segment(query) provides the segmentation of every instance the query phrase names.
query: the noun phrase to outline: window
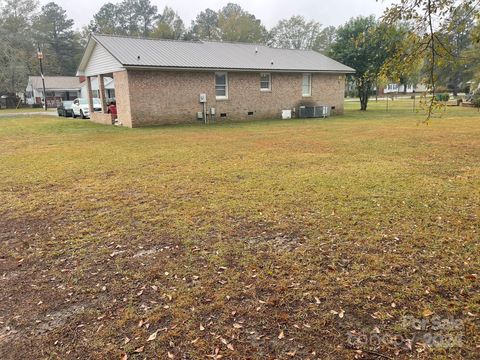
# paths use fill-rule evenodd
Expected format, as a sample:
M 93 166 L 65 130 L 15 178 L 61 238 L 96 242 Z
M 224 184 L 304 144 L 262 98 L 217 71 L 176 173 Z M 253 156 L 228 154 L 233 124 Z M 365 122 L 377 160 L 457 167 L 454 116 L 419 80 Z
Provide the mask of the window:
M 271 91 L 271 77 L 270 73 L 261 73 L 260 76 L 260 90 L 263 91 Z
M 228 78 L 227 73 L 216 73 L 215 76 L 215 82 L 216 98 L 219 99 L 227 99 L 228 97 Z
M 303 74 L 302 87 L 302 96 L 307 97 L 311 96 L 311 74 Z

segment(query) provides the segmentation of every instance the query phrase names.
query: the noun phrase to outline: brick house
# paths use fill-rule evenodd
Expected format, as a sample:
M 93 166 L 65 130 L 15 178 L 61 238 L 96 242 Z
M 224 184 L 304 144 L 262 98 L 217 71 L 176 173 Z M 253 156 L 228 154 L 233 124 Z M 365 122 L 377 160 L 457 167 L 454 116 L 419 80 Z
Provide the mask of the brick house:
M 283 110 L 291 110 L 295 116 L 300 106 L 321 105 L 332 107 L 337 115 L 343 113 L 345 75 L 355 71 L 315 51 L 280 49 L 254 44 L 201 41 L 179 41 L 100 35 L 91 35 L 77 73 L 78 76 L 85 76 L 90 91 L 92 77 L 98 77 L 98 84 L 104 84 L 103 78 L 107 76 L 114 79 L 118 118 L 122 125 L 132 127 L 160 124 L 182 123 L 208 120 L 223 121 L 228 120 L 281 118 Z M 108 124 L 112 123 L 110 116 L 105 113 L 92 113 L 92 121 Z M 104 95 L 102 99 L 106 111 L 106 101 Z M 105 94 L 104 89 L 100 89 L 100 95 Z

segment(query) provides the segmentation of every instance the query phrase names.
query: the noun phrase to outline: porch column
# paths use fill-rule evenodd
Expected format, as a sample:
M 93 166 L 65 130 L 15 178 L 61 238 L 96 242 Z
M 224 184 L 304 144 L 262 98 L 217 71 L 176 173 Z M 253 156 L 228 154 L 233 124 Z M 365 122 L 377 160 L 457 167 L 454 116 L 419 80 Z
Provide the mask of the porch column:
M 102 112 L 104 113 L 108 113 L 108 112 L 105 95 L 104 76 L 105 75 L 98 75 L 99 93 L 100 100 L 102 107 Z
M 91 79 L 89 76 L 86 78 L 87 90 L 87 98 L 89 106 L 89 113 L 92 114 L 93 114 L 94 110 L 93 103 L 93 95 L 92 90 Z

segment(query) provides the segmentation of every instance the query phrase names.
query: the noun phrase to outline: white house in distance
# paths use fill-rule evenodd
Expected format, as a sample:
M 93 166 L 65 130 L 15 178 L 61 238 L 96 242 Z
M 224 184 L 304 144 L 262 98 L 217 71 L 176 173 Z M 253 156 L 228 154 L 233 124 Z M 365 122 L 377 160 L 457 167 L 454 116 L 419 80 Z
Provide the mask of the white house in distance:
M 114 79 L 110 77 L 104 77 L 105 96 L 107 100 L 111 100 L 115 99 L 115 86 Z M 92 93 L 94 98 L 100 98 L 98 82 L 98 77 L 91 78 Z M 81 84 L 81 93 L 80 97 L 87 99 L 88 97 L 87 82 L 84 80 Z
M 46 94 L 43 93 L 43 85 L 41 76 L 29 76 L 26 91 L 25 100 L 27 104 L 32 105 L 36 104 L 41 105 L 43 99 L 46 99 L 47 107 L 57 107 L 62 100 L 73 100 L 80 96 L 80 81 L 78 77 L 66 76 L 44 76 Z
M 411 84 L 408 84 L 405 91 L 405 85 L 401 84 L 392 83 L 387 85 L 384 89 L 384 94 L 393 94 L 391 93 L 397 94 L 408 93 L 406 94 L 419 93 L 423 93 L 427 91 L 427 89 L 424 85 L 420 84 L 415 85 Z

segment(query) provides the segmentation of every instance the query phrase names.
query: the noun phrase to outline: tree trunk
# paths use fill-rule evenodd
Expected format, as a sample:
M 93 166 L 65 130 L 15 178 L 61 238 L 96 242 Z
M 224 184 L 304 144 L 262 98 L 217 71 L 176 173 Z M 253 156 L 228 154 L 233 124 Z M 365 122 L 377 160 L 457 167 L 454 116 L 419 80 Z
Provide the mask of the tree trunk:
M 371 86 L 370 82 L 363 80 L 357 82 L 357 88 L 358 88 L 361 107 L 360 110 L 362 111 L 366 111 L 367 109 L 368 101 L 370 93 Z

